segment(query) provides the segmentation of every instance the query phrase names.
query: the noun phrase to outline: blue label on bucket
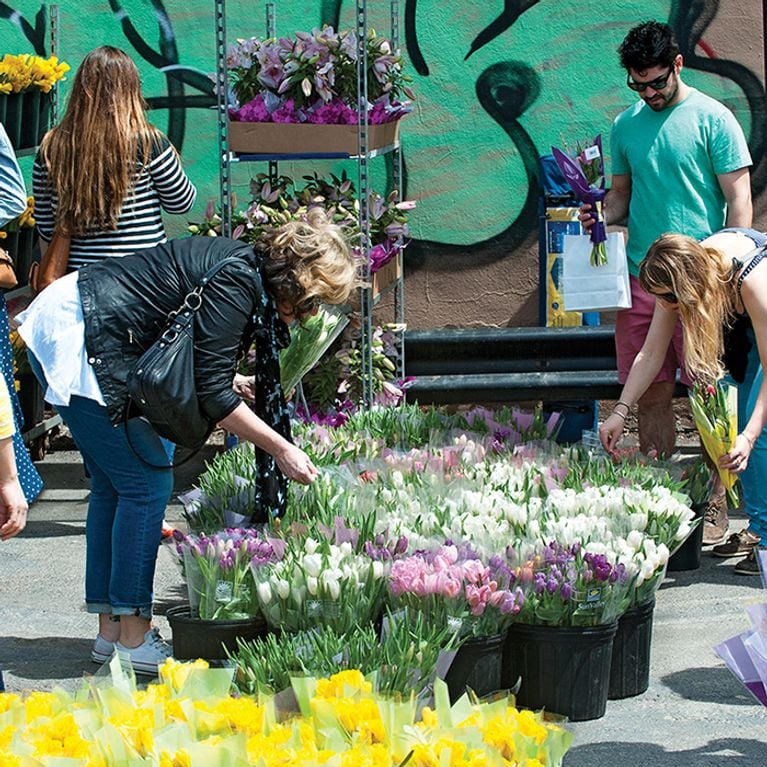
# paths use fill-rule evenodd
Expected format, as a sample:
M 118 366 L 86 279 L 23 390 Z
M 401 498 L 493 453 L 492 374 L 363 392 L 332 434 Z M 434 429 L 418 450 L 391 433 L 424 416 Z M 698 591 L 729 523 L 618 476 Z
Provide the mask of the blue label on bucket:
M 604 586 L 593 586 L 586 589 L 586 590 L 577 594 L 578 602 L 578 610 L 591 611 L 605 607 L 604 594 Z

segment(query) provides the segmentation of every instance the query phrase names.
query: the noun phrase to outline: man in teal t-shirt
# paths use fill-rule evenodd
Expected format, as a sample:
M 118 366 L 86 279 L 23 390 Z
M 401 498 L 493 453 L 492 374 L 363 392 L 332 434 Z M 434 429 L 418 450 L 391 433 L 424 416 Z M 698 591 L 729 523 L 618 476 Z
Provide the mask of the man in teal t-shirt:
M 624 383 L 648 333 L 656 299 L 643 291 L 637 278 L 638 267 L 653 240 L 665 232 L 679 232 L 699 239 L 725 227 L 751 227 L 752 215 L 749 168 L 751 159 L 743 132 L 731 112 L 719 102 L 686 85 L 681 78 L 683 59 L 671 27 L 652 20 L 631 29 L 618 50 L 622 66 L 627 70 L 627 86 L 638 93 L 641 100 L 620 114 L 614 122 L 611 136 L 612 180 L 605 202 L 606 224 L 628 224 L 627 251 L 631 276 L 632 308 L 616 314 L 616 348 L 620 383 Z M 683 367 L 682 331 L 680 323 L 659 376 L 638 402 L 640 450 L 669 456 L 674 451 L 676 436 L 672 399 L 678 367 L 682 369 L 681 381 L 689 383 Z M 728 520 L 722 487 L 704 524 L 704 543 L 718 543 L 725 537 Z M 588 229 L 592 220 L 586 205 L 580 219 Z
M 724 226 L 729 203 L 718 177 L 740 171 L 748 182 L 751 160 L 742 130 L 731 112 L 719 102 L 692 88 L 686 88 L 687 97 L 656 111 L 641 101 L 618 116 L 613 125 L 611 141 L 613 187 L 628 186 L 628 231 L 627 253 L 630 273 L 637 278 L 640 263 L 653 241 L 661 234 L 668 232 L 683 233 L 696 238 L 706 237 Z M 746 216 L 750 224 L 750 206 L 739 214 Z M 615 203 L 611 194 L 608 207 Z M 727 215 L 727 225 L 734 225 Z

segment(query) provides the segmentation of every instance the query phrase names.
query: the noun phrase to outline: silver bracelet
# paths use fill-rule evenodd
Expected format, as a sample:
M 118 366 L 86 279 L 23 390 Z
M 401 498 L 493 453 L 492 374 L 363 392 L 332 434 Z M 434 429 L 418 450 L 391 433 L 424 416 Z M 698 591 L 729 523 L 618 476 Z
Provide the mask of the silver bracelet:
M 750 446 L 751 451 L 752 450 L 754 449 L 755 441 L 751 439 L 748 435 L 744 434 L 746 433 L 744 432 L 739 433 L 746 439 Z

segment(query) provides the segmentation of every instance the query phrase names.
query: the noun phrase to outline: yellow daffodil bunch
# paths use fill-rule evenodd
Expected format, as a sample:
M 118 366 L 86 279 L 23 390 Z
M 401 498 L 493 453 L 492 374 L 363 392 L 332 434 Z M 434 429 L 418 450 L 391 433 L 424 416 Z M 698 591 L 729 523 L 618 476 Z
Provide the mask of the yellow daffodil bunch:
M 40 91 L 44 93 L 49 93 L 56 83 L 63 79 L 65 74 L 71 67 L 67 64 L 58 60 L 57 56 L 52 56 L 47 59 L 38 56 L 26 54 L 5 54 L 0 61 L 0 94 L 20 93 L 26 91 Z
M 435 682 L 435 705 L 417 717 L 418 704 L 414 694 L 404 698 L 384 697 L 374 692 L 377 680 L 356 670 L 343 671 L 327 679 L 293 678 L 293 691 L 299 708 L 278 709 L 274 697 L 230 696 L 233 669 L 210 669 L 204 661 L 182 664 L 170 658 L 160 669 L 160 682 L 138 691 L 132 676 L 124 672 L 118 658 L 110 663 L 111 678 L 93 678 L 74 697 L 62 691 L 34 692 L 25 697 L 0 692 L 0 767 L 59 767 L 65 763 L 94 767 L 140 764 L 146 767 L 221 767 L 234 764 L 267 767 L 399 767 L 406 762 L 412 767 L 560 767 L 571 735 L 534 712 L 516 710 L 509 698 L 485 703 L 464 696 L 451 707 L 446 684 Z
M 28 195 L 27 200 L 27 207 L 19 216 L 5 224 L 0 230 L 0 239 L 6 239 L 9 233 L 18 231 L 22 229 L 29 229 L 34 228 L 35 224 L 34 211 L 34 197 Z

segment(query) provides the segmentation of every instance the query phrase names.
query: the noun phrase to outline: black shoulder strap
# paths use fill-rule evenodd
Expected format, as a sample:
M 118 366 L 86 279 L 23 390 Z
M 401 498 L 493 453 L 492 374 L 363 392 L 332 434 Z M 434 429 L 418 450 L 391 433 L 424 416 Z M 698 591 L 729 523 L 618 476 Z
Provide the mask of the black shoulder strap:
M 232 263 L 243 263 L 245 259 L 235 256 L 230 256 L 219 261 L 212 266 L 203 276 L 200 281 L 199 286 L 204 288 L 216 273 L 225 266 Z
M 763 246 L 752 253 L 751 257 L 743 270 L 739 276 L 736 285 L 737 293 L 739 298 L 741 298 L 741 290 L 743 281 L 753 269 L 764 258 L 767 251 L 767 246 Z

